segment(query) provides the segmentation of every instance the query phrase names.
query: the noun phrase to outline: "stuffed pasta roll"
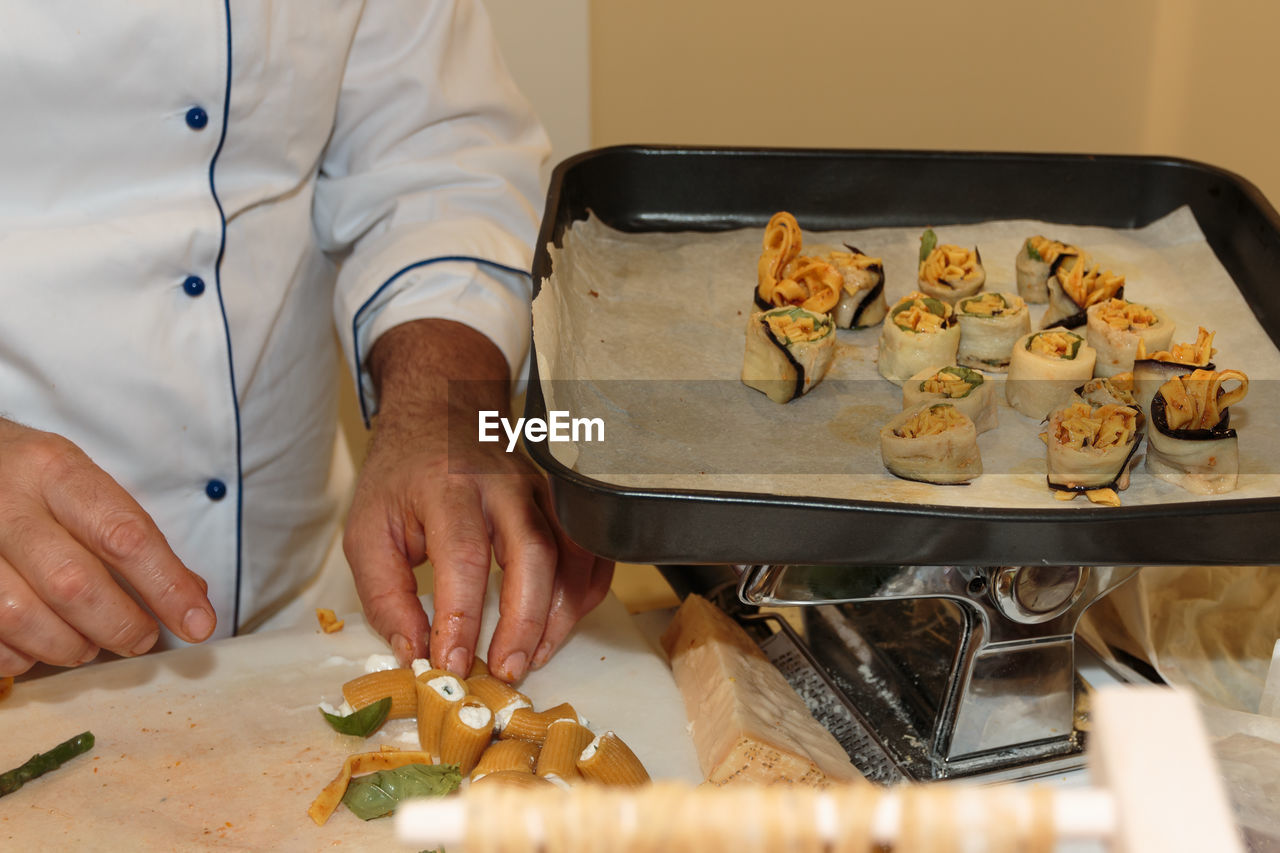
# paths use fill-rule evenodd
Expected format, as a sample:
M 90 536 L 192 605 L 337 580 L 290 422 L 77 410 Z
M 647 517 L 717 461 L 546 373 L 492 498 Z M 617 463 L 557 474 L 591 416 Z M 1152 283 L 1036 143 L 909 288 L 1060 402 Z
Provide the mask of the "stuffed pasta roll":
M 1030 333 L 1019 340 L 1013 348 L 1008 378 L 1005 384 L 1006 400 L 1011 406 L 1024 415 L 1040 420 L 1069 399 L 1074 389 L 1093 376 L 1095 352 L 1080 335 L 1062 328 Z
M 928 295 L 952 304 L 958 299 L 974 294 L 981 289 L 987 277 L 977 247 L 970 249 L 948 244 L 938 245 L 936 234 L 928 228 L 921 236 L 920 264 L 918 274 L 918 283 L 921 290 Z
M 1010 293 L 989 292 L 957 300 L 955 312 L 960 331 L 960 340 L 957 356 L 958 364 L 974 368 L 996 372 L 1007 371 L 1012 349 L 1017 340 L 1031 330 L 1030 313 L 1026 303 L 1020 296 Z
M 1091 502 L 1112 506 L 1120 505 L 1118 492 L 1128 488 L 1130 467 L 1141 438 L 1141 415 L 1134 406 L 1110 404 L 1095 407 L 1086 402 L 1077 401 L 1055 410 L 1049 416 L 1048 428 L 1045 434 L 1048 484 L 1058 498 L 1068 501 L 1083 492 Z
M 1163 384 L 1152 399 L 1146 470 L 1155 476 L 1196 494 L 1218 494 L 1234 490 L 1238 483 L 1239 466 L 1237 432 L 1230 427 L 1229 407 L 1243 399 L 1248 392 L 1248 377 L 1239 370 L 1220 371 L 1196 370 L 1188 375 L 1172 378 Z M 1228 382 L 1238 383 L 1229 390 L 1223 387 Z
M 950 403 L 933 403 L 907 410 L 894 417 L 879 431 L 883 465 L 893 474 L 904 479 L 940 484 L 965 484 L 981 475 L 982 467 L 975 426 L 971 420 Z
M 1095 375 L 1107 377 L 1132 371 L 1140 342 L 1147 350 L 1161 350 L 1169 345 L 1174 331 L 1174 324 L 1162 310 L 1116 298 L 1112 298 L 1091 305 L 1087 310 L 1086 340 L 1097 352 Z
M 1040 322 L 1040 328 L 1062 327 L 1075 328 L 1085 324 L 1087 317 L 1085 313 L 1089 306 L 1114 297 L 1122 297 L 1125 281 L 1124 276 L 1102 270 L 1083 255 L 1062 254 L 1053 265 L 1048 283 L 1049 305 Z
M 775 402 L 785 403 L 806 393 L 822 380 L 831 365 L 835 349 L 835 327 L 829 317 L 797 307 L 783 307 L 753 314 L 748 322 L 742 379 L 746 385 L 764 393 Z
M 915 408 L 923 404 L 943 402 L 951 404 L 973 422 L 978 434 L 997 427 L 997 415 L 993 383 L 986 380 L 982 373 L 964 366 L 952 365 L 939 368 L 928 368 L 917 373 L 902 385 L 903 409 Z
M 1052 266 L 1062 254 L 1081 256 L 1085 253 L 1075 247 L 1037 235 L 1029 238 L 1022 245 L 1015 259 L 1015 271 L 1018 294 L 1028 303 L 1046 303 L 1048 299 L 1048 282 Z
M 876 366 L 882 376 L 899 385 L 921 370 L 931 366 L 953 364 L 956 360 L 960 333 L 950 304 L 919 292 L 913 292 L 899 300 L 890 310 L 883 323 Z

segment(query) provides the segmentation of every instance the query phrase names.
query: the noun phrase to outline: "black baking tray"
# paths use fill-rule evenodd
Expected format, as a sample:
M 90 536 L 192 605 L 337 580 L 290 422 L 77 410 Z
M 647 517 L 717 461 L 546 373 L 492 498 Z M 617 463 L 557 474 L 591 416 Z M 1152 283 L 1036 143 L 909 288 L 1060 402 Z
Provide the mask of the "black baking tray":
M 1181 158 L 1006 153 L 627 146 L 592 150 L 562 162 L 553 174 L 533 270 L 536 288 L 553 273 L 547 244 L 559 242 L 564 230 L 591 213 L 621 231 L 710 231 L 763 226 L 781 203 L 812 230 L 955 224 L 1021 218 L 1120 228 L 1138 228 L 1188 204 L 1206 237 L 1272 340 L 1280 344 L 1280 217 L 1255 186 L 1232 172 Z M 556 511 L 568 534 L 583 547 L 614 560 L 655 564 L 1036 565 L 1280 564 L 1280 498 L 1192 501 L 1135 507 L 1062 509 L 971 508 L 714 491 L 680 491 L 621 488 L 582 475 L 557 462 L 545 443 L 529 443 L 530 454 L 548 473 Z M 526 416 L 547 417 L 535 359 L 526 401 Z

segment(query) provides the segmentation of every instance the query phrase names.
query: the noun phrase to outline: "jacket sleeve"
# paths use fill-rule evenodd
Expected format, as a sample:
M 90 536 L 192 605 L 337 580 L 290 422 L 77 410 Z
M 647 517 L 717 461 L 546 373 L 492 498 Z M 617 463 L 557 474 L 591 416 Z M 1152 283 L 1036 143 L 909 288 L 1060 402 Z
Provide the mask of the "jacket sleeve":
M 314 204 L 314 222 L 321 247 L 342 259 L 334 299 L 335 317 L 345 354 L 354 372 L 366 422 L 378 407 L 366 368 L 368 351 L 379 335 L 395 325 L 418 318 L 441 318 L 462 322 L 488 336 L 503 353 L 515 377 L 524 372 L 529 346 L 530 256 L 537 229 L 541 190 L 539 169 L 548 152 L 547 136 L 507 73 L 491 33 L 488 18 L 478 0 L 379 0 L 366 4 L 349 50 L 333 133 L 320 166 Z

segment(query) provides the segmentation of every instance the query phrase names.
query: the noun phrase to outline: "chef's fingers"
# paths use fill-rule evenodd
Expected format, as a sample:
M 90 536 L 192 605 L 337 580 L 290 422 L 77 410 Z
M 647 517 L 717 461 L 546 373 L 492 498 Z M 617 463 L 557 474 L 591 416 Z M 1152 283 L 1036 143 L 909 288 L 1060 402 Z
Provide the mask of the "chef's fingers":
M 28 671 L 35 663 L 34 659 L 15 650 L 0 642 L 0 678 L 9 678 L 20 675 Z
M 463 475 L 444 475 L 443 489 L 424 508 L 427 552 L 433 567 L 434 581 L 434 608 L 429 656 L 434 667 L 447 669 L 462 677 L 468 675 L 478 638 L 491 559 L 490 538 L 477 479 Z
M 41 660 L 60 665 L 71 665 L 66 655 L 79 656 L 88 652 L 83 648 L 73 652 L 65 647 L 74 635 L 80 646 L 90 643 L 124 656 L 142 654 L 153 646 L 160 634 L 157 624 L 114 579 L 99 559 L 85 549 L 64 527 L 48 515 L 7 515 L 0 553 L 35 597 L 25 602 L 28 613 L 42 628 L 39 645 L 53 654 L 55 639 L 59 639 L 64 653 L 58 661 L 40 653 Z M 33 650 L 23 643 L 22 649 L 29 653 Z
M 585 554 L 585 571 L 580 570 L 572 576 L 572 581 L 557 592 L 548 616 L 547 625 L 533 660 L 533 667 L 541 668 L 561 646 L 575 625 L 601 602 L 609 591 L 614 569 L 613 561 Z
M 26 671 L 36 660 L 60 666 L 75 666 L 93 659 L 99 649 L 73 628 L 46 604 L 18 571 L 5 560 L 0 560 L 0 607 L 5 615 L 0 621 L 0 642 L 9 654 L 0 657 L 0 675 L 16 675 Z
M 388 641 L 397 660 L 403 666 L 408 666 L 412 660 L 427 657 L 430 622 L 418 597 L 417 582 L 412 568 L 425 557 L 425 542 L 420 522 L 412 516 L 376 501 L 369 503 L 357 499 L 353 504 L 345 529 L 343 546 L 366 617 L 373 628 Z
M 129 584 L 160 621 L 185 641 L 197 643 L 210 637 L 217 620 L 201 579 L 179 560 L 152 519 L 121 486 L 69 442 L 65 444 L 74 450 L 48 464 L 43 495 L 54 518 L 92 554 Z M 123 653 L 135 653 L 154 624 L 144 625 L 130 612 L 131 625 L 121 630 L 119 638 L 104 647 Z M 128 597 L 112 582 L 119 595 L 94 586 L 102 595 L 100 604 L 111 609 L 94 621 L 116 631 L 114 623 L 128 607 L 120 599 Z M 71 588 L 85 581 L 84 567 L 56 579 Z
M 516 682 L 525 675 L 534 657 L 538 643 L 545 630 L 548 612 L 552 604 L 557 568 L 558 550 L 555 537 L 527 479 L 516 480 L 522 488 L 493 490 L 486 494 L 486 509 L 494 530 L 493 541 L 496 560 L 503 570 L 499 620 L 489 647 L 488 660 L 490 672 L 508 682 Z

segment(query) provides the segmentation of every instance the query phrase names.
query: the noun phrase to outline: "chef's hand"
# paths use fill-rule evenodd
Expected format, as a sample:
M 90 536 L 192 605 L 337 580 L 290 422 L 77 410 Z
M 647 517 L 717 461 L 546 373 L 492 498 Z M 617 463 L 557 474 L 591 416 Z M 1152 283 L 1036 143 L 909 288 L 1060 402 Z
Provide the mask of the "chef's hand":
M 88 663 L 102 648 L 127 657 L 148 651 L 158 639 L 158 624 L 121 586 L 128 584 L 169 629 L 189 642 L 201 642 L 214 631 L 215 617 L 204 580 L 186 568 L 174 554 L 154 522 L 130 495 L 73 443 L 60 436 L 0 419 L 0 676 L 19 675 L 39 661 L 63 667 Z
M 605 597 L 614 567 L 573 545 L 556 524 L 544 478 L 520 453 L 505 453 L 505 443 L 478 442 L 478 411 L 495 410 L 508 414 L 509 372 L 504 356 L 486 337 L 464 325 L 445 320 L 419 320 L 394 327 L 377 340 L 369 357 L 370 371 L 379 392 L 380 408 L 348 518 L 344 546 L 368 620 L 388 641 L 401 664 L 429 655 L 433 665 L 467 676 L 476 648 L 492 555 L 503 570 L 499 619 L 487 656 L 491 673 L 512 682 L 546 662 L 578 621 Z M 429 621 L 419 601 L 412 568 L 429 557 L 434 567 L 434 618 Z

